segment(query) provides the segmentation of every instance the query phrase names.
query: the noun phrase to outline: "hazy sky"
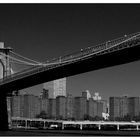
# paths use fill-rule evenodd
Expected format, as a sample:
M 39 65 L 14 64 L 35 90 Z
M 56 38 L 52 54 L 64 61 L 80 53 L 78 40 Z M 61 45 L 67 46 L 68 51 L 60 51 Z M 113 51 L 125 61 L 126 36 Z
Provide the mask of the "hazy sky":
M 83 48 L 101 43 L 105 41 L 117 38 L 122 36 L 125 34 L 135 33 L 140 31 L 140 4 L 131 5 L 133 4 L 112 4 L 73 4 L 57 4 L 49 5 L 51 4 L 19 5 L 12 4 L 6 5 L 0 4 L 0 41 L 5 43 L 6 46 L 11 46 L 15 52 L 27 57 L 40 61 L 46 61 L 47 59 L 56 57 L 71 53 L 79 50 Z M 99 92 L 104 99 L 108 99 L 109 96 L 117 96 L 121 95 L 138 96 L 140 95 L 140 61 L 132 63 L 108 68 L 94 71 L 70 77 L 67 78 L 67 92 L 71 93 L 75 96 L 80 95 L 83 90 L 89 89 L 92 94 L 96 91 Z M 31 93 L 40 94 L 42 86 L 40 85 L 26 90 Z M 18 70 L 19 67 L 14 65 L 15 70 Z

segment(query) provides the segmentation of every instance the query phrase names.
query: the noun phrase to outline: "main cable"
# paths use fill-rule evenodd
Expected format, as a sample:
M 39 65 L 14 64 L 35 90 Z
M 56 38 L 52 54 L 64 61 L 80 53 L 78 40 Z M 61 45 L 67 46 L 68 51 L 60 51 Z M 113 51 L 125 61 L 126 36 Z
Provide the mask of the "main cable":
M 39 65 L 41 64 L 36 64 L 32 63 L 22 60 L 17 59 L 11 56 L 1 53 L 0 54 L 2 55 L 9 58 L 19 62 L 24 63 L 26 64 L 36 66 L 34 65 Z
M 29 58 L 23 56 L 19 54 L 12 51 L 9 51 L 12 53 L 17 56 L 27 60 L 31 61 L 35 63 L 40 64 L 40 62 L 33 60 Z

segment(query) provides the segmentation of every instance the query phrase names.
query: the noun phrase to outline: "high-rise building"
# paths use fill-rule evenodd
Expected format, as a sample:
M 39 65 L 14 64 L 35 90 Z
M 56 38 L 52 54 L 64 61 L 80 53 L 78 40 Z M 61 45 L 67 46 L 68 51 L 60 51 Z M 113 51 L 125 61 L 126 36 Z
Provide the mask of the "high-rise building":
M 25 105 L 26 107 L 25 102 L 24 96 L 25 97 L 24 95 L 19 95 L 18 93 L 18 95 L 20 99 L 20 117 L 24 117 L 24 116 Z
M 29 118 L 36 118 L 36 117 L 40 112 L 40 102 L 38 96 L 30 95 L 24 95 L 24 117 Z
M 89 119 L 92 119 L 98 115 L 97 112 L 97 101 L 93 100 L 93 98 L 89 98 L 89 100 L 87 102 L 87 114 L 89 117 Z
M 111 120 L 115 120 L 115 119 L 120 117 L 120 97 L 110 97 L 109 100 L 109 108 L 110 106 L 109 110 L 110 114 L 110 118 Z
M 131 118 L 140 116 L 140 98 L 138 97 L 129 97 L 128 100 L 128 102 L 129 114 Z
M 49 98 L 56 98 L 58 96 L 66 96 L 66 78 L 61 78 L 63 79 L 60 79 L 49 82 L 43 84 L 43 88 L 47 90 L 48 90 L 49 96 Z
M 66 117 L 66 97 L 64 96 L 57 96 L 56 99 L 56 118 L 59 119 L 65 119 Z
M 103 113 L 108 113 L 108 109 L 107 102 L 106 100 L 100 100 L 101 103 L 102 101 L 103 107 Z
M 54 119 L 56 119 L 56 99 L 52 99 L 54 98 L 50 99 L 49 100 L 49 118 Z
M 130 97 L 124 96 L 122 97 L 110 97 L 110 105 L 109 103 L 110 109 L 110 117 L 113 121 L 114 120 L 117 118 L 126 119 L 131 119 L 132 121 L 133 117 L 139 117 L 140 113 L 140 98 L 138 97 Z
M 12 117 L 20 117 L 20 96 L 12 96 L 11 102 L 12 100 L 12 106 L 11 110 L 12 112 L 11 113 Z
M 128 107 L 128 97 L 126 96 L 124 96 L 120 98 L 120 117 L 122 118 L 128 115 L 129 112 Z
M 44 111 L 46 114 L 48 118 L 49 116 L 49 99 L 45 98 L 40 98 L 40 112 Z
M 74 118 L 77 120 L 84 120 L 86 118 L 87 114 L 87 99 L 84 97 L 75 97 L 74 100 Z
M 12 98 L 11 97 L 7 97 L 7 106 L 8 118 L 8 122 L 10 127 L 11 125 L 11 119 L 12 115 L 11 117 L 12 113 L 11 115 L 12 112 L 11 110 L 12 106 L 12 102 L 11 100 Z
M 20 117 L 31 118 L 35 118 L 38 113 L 39 115 L 40 111 L 40 105 L 39 98 L 37 96 L 31 95 L 19 95 L 17 96 L 13 96 L 11 97 L 12 103 L 12 107 L 11 111 L 12 111 L 11 113 L 13 117 Z
M 67 94 L 69 95 L 66 97 L 66 118 L 71 120 L 72 119 L 74 118 L 74 108 L 73 103 L 74 105 L 74 99 L 71 94 Z
M 45 117 L 49 117 L 49 100 L 48 95 L 49 97 L 48 92 L 48 90 L 44 89 L 43 90 L 43 91 L 39 99 L 40 101 L 40 112 L 44 111 L 45 112 L 47 116 Z
M 90 90 L 85 90 L 87 91 L 82 92 L 82 97 L 86 98 L 88 101 L 90 97 L 91 99 L 91 95 L 89 91 Z
M 101 101 L 97 101 L 97 115 L 98 117 L 102 117 L 103 109 L 103 103 Z
M 11 99 L 11 113 L 12 117 L 23 117 L 23 106 L 24 108 L 23 96 L 21 95 L 19 96 L 12 96 Z

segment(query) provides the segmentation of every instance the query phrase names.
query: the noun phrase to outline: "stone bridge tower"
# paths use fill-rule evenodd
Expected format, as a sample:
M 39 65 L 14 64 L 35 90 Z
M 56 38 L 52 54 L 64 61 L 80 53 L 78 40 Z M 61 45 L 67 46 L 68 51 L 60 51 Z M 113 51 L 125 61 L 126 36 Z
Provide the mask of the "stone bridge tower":
M 4 78 L 11 74 L 11 66 L 9 60 L 9 58 L 5 55 L 9 55 L 11 48 L 6 48 L 4 47 L 4 43 L 2 42 L 0 42 L 0 79 Z

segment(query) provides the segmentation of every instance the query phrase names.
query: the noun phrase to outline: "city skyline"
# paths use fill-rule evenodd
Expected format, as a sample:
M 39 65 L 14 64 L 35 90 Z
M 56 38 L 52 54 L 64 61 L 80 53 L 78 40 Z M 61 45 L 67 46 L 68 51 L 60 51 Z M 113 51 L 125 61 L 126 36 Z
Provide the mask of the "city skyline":
M 128 4 L 121 5 L 117 4 L 106 4 L 98 5 L 100 4 L 82 5 L 56 5 L 47 5 L 0 5 L 0 10 L 7 10 L 4 12 L 0 12 L 1 18 L 0 28 L 1 30 L 0 37 L 2 42 L 5 42 L 5 46 L 10 46 L 17 52 L 27 57 L 40 61 L 44 61 L 50 58 L 62 56 L 79 50 L 86 47 L 91 46 L 113 39 L 117 38 L 130 33 L 138 32 L 139 30 L 140 17 L 138 13 L 140 8 L 139 4 L 126 5 Z M 85 90 L 89 90 L 92 95 L 96 92 L 99 92 L 101 96 L 105 99 L 110 96 L 121 95 L 125 95 L 123 94 L 138 96 L 140 91 L 139 85 L 140 81 L 139 73 L 140 67 L 140 61 L 127 64 L 94 71 L 74 76 L 68 77 L 67 88 L 67 92 L 76 96 L 80 94 Z M 40 94 L 42 89 L 41 85 L 28 89 L 29 93 Z
M 106 120 L 128 121 L 137 119 L 138 121 L 140 114 L 140 107 L 139 109 L 140 101 L 140 96 L 134 97 L 136 96 L 127 97 L 129 96 L 113 96 L 109 97 L 109 104 L 104 100 L 91 97 L 91 95 L 89 99 L 89 95 L 88 91 L 84 91 L 80 96 L 74 97 L 70 94 L 66 96 L 59 95 L 55 98 L 47 97 L 49 96 L 44 96 L 46 93 L 42 93 L 43 96 L 39 96 L 31 95 L 27 94 L 21 95 L 14 95 L 10 97 L 7 97 L 7 105 L 9 120 L 11 117 L 36 118 L 43 117 L 43 116 L 52 119 L 55 117 L 58 119 L 66 119 L 70 120 L 74 118 L 77 120 L 78 119 L 83 119 L 81 120 L 87 119 L 92 120 L 97 118 L 95 117 L 101 117 Z M 96 95 L 94 96 L 98 96 L 100 95 Z M 88 115 L 87 117 L 85 116 Z
M 97 100 L 91 97 L 89 99 L 89 93 L 87 91 L 83 92 L 81 96 L 75 97 L 71 96 L 73 95 L 62 96 L 64 95 L 59 95 L 54 98 L 52 98 L 48 96 L 43 96 L 46 94 L 45 90 L 42 94 L 42 96 L 38 96 L 26 94 L 22 95 L 21 94 L 17 95 L 14 95 L 10 97 L 7 97 L 7 103 L 8 115 L 9 121 L 12 117 L 25 118 L 38 118 L 42 117 L 42 113 L 45 115 L 43 116 L 48 118 L 49 119 L 61 119 L 74 120 L 72 119 L 81 120 L 88 119 L 88 118 L 92 119 L 97 117 L 104 118 L 103 113 L 106 114 L 108 114 L 107 110 L 107 103 L 100 99 L 101 100 Z

